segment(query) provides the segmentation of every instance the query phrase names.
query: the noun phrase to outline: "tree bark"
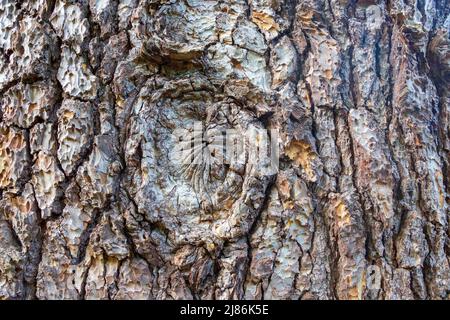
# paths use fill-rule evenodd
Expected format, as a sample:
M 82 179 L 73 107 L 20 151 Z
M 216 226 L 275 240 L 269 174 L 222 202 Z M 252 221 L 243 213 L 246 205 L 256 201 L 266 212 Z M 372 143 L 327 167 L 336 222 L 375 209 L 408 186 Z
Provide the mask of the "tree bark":
M 450 139 L 450 6 L 447 0 L 226 0 L 79 0 L 0 0 L 0 299 L 448 299 L 450 295 L 449 163 Z M 259 138 L 246 139 L 249 127 L 279 132 L 270 141 L 279 148 L 279 165 L 276 172 L 268 171 L 263 160 L 252 161 L 250 144 L 263 145 Z M 212 147 L 211 139 L 232 130 L 245 147 L 233 160 L 217 161 L 222 148 L 207 154 L 209 162 L 188 162 Z M 172 140 L 175 130 L 181 129 L 189 136 L 187 157 L 174 162 L 171 156 L 177 141 Z M 190 145 L 197 137 L 189 134 L 197 123 L 208 138 L 200 137 L 200 151 Z

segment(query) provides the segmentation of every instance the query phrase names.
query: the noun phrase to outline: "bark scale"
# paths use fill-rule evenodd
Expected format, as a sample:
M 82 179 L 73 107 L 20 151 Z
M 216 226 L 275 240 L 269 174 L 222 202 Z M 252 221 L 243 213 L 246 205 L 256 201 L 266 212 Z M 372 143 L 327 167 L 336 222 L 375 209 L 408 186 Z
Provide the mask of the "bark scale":
M 0 0 L 0 299 L 449 299 L 450 289 L 449 195 L 450 107 L 450 6 L 447 0 L 302 0 L 174 0 L 30 0 L 26 1 Z M 278 130 L 279 169 L 275 174 L 265 170 L 265 161 L 252 162 L 247 148 L 236 161 L 216 162 L 214 153 L 207 164 L 175 163 L 170 158 L 173 130 L 190 128 L 198 121 L 211 138 L 231 129 L 242 137 L 249 127 Z M 197 148 L 187 149 L 195 159 Z

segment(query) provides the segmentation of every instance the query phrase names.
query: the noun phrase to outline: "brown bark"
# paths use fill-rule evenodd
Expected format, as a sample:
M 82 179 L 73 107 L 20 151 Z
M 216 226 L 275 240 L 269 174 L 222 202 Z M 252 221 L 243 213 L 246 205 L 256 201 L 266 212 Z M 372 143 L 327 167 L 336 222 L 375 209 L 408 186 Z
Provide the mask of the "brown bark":
M 95 0 L 0 0 L 0 299 L 446 299 L 450 298 L 449 160 L 450 8 L 448 0 L 376 1 L 298 0 Z M 237 155 L 239 159 L 227 162 L 216 161 L 214 152 L 209 163 L 173 162 L 170 157 L 175 144 L 172 138 L 175 129 L 188 129 L 199 122 L 211 138 L 231 129 L 246 143 L 261 143 L 243 139 L 249 127 L 278 130 L 279 168 L 276 173 L 266 171 L 265 161 L 252 162 L 249 147 Z M 195 147 L 187 150 L 195 159 Z

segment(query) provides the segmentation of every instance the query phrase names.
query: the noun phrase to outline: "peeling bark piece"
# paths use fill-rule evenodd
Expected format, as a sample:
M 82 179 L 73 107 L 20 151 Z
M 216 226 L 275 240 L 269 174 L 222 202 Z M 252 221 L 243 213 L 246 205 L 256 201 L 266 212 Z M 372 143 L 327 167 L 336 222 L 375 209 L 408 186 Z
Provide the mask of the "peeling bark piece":
M 117 290 L 115 282 L 117 273 L 120 266 L 120 261 L 114 258 L 107 258 L 100 254 L 96 255 L 98 256 L 93 257 L 86 280 L 85 297 L 86 300 L 107 300 L 114 296 Z
M 87 18 L 87 14 L 86 5 L 81 2 L 80 3 L 64 0 L 57 0 L 52 14 L 50 18 L 50 21 L 53 27 L 57 32 L 59 37 L 66 43 L 71 44 L 76 53 L 80 54 L 81 47 L 89 36 L 89 22 Z
M 338 70 L 339 66 L 340 48 L 339 44 L 329 33 L 322 24 L 321 17 L 319 13 L 305 4 L 306 8 L 298 11 L 298 22 L 305 33 L 309 41 L 310 47 L 306 64 L 305 80 L 309 83 L 312 102 L 316 106 L 321 106 L 326 105 L 330 106 L 334 105 L 339 101 L 340 95 L 338 90 L 341 80 Z
M 62 219 L 61 223 L 62 227 L 62 234 L 65 240 L 72 259 L 76 260 L 80 257 L 83 238 L 86 234 L 88 226 L 92 224 L 95 218 L 96 213 L 90 208 L 85 208 L 76 203 L 68 203 L 64 208 L 62 215 Z
M 52 154 L 52 155 L 56 154 L 57 148 L 57 141 L 55 133 L 54 133 L 52 124 L 48 123 L 47 124 L 39 123 L 35 125 L 30 129 L 30 150 L 34 157 L 41 151 L 46 154 Z
M 138 5 L 139 1 L 137 0 L 119 0 L 117 11 L 117 15 L 119 20 L 118 25 L 121 30 L 127 28 L 130 23 L 131 18 L 133 11 Z
M 397 246 L 398 250 L 397 255 L 397 259 L 399 262 L 399 267 L 406 269 L 417 267 L 422 267 L 425 259 L 429 252 L 428 246 L 423 231 L 423 221 L 416 213 L 410 212 L 406 218 L 405 225 L 398 237 L 397 242 Z
M 100 66 L 99 75 L 100 79 L 105 83 L 109 83 L 112 79 L 117 66 L 118 62 L 122 61 L 125 56 L 128 44 L 128 38 L 126 32 L 121 33 L 110 38 L 106 47 L 105 48 L 105 53 Z
M 269 195 L 267 208 L 262 212 L 259 220 L 255 228 L 255 232 L 251 235 L 250 244 L 252 248 L 251 262 L 245 285 L 245 298 L 253 300 L 262 299 L 267 288 L 274 268 L 274 261 L 278 251 L 281 246 L 281 241 L 275 236 L 281 232 L 281 218 L 283 213 L 283 209 L 280 202 L 277 189 L 273 188 Z
M 79 169 L 76 178 L 77 183 L 81 187 L 80 196 L 82 203 L 87 204 L 94 208 L 102 208 L 115 194 L 117 183 L 117 177 L 121 170 L 122 166 L 118 158 L 118 156 L 115 138 L 109 135 L 99 135 L 94 138 L 93 148 L 88 159 Z
M 58 158 L 62 168 L 66 175 L 72 175 L 92 143 L 93 133 L 93 112 L 91 103 L 87 102 L 82 102 L 75 100 L 64 100 L 58 111 L 58 141 L 59 145 L 58 152 Z
M 320 177 L 321 173 L 322 164 L 316 153 L 311 145 L 304 141 L 299 141 L 293 140 L 288 146 L 285 150 L 285 154 L 298 166 L 300 166 L 304 169 L 305 177 L 310 181 L 316 181 Z
M 133 258 L 128 260 L 127 260 L 121 265 L 119 273 L 118 284 L 117 283 L 118 291 L 114 298 L 116 300 L 121 300 L 125 299 L 130 300 L 149 300 L 152 296 L 151 290 L 152 286 L 153 278 L 147 265 L 141 258 Z
M 312 201 L 308 193 L 306 184 L 297 177 L 293 171 L 281 171 L 278 176 L 275 188 L 271 191 L 269 206 L 262 214 L 262 220 L 257 226 L 251 241 L 254 252 L 246 285 L 246 298 L 280 299 L 298 299 L 302 292 L 297 290 L 296 279 L 302 266 L 304 272 L 311 272 L 306 264 L 300 266 L 300 261 L 305 261 L 311 248 L 314 229 Z M 279 239 L 275 234 L 280 234 Z
M 100 36 L 104 38 L 114 33 L 117 27 L 116 17 L 118 4 L 118 0 L 90 0 L 89 3 L 91 11 L 93 17 L 93 21 L 100 24 Z
M 224 248 L 224 254 L 221 260 L 220 258 L 219 265 L 222 271 L 218 274 L 217 281 L 217 287 L 215 295 L 219 299 L 223 300 L 236 299 L 242 299 L 243 295 L 243 284 L 244 280 L 242 270 L 246 267 L 247 259 L 247 251 L 248 247 L 245 240 L 241 239 L 240 241 L 230 244 Z
M 124 234 L 124 220 L 115 206 L 112 210 L 102 213 L 99 224 L 92 236 L 93 241 L 93 245 L 96 245 L 101 248 L 105 254 L 109 257 L 115 258 L 120 261 L 128 257 L 130 253 L 126 236 Z
M 94 99 L 97 94 L 98 79 L 91 71 L 85 58 L 79 55 L 69 47 L 65 46 L 62 48 L 61 61 L 58 71 L 57 77 L 63 89 L 69 96 L 87 99 Z
M 259 11 L 253 11 L 252 14 L 252 21 L 266 34 L 269 39 L 272 39 L 277 36 L 280 29 L 279 25 L 271 14 L 273 12 L 268 13 Z
M 164 259 L 171 257 L 171 253 L 175 248 L 165 241 L 165 235 L 161 235 L 162 239 L 159 235 L 158 230 L 152 230 L 151 224 L 144 220 L 144 218 L 137 213 L 135 208 L 130 204 L 124 213 L 125 225 L 127 232 L 131 238 L 134 247 L 137 253 L 146 260 L 149 265 L 160 267 L 164 266 Z M 174 264 L 178 265 L 176 262 Z
M 15 125 L 24 128 L 29 128 L 34 125 L 37 121 L 44 121 L 48 119 L 55 106 L 58 93 L 53 83 L 49 82 L 36 82 L 31 84 L 26 84 L 20 83 L 7 91 L 4 96 L 0 104 L 2 106 L 3 118 L 4 122 L 9 125 Z
M 13 39 L 18 30 L 16 25 L 18 14 L 19 16 L 19 10 L 17 10 L 16 4 L 14 0 L 2 0 L 0 3 L 0 47 L 5 51 L 13 50 Z
M 233 44 L 245 49 L 253 51 L 260 55 L 264 55 L 264 54 L 267 49 L 263 35 L 258 31 L 257 27 L 252 23 L 245 20 L 239 22 L 236 28 L 233 33 Z
M 294 80 L 295 72 L 297 68 L 297 53 L 291 41 L 288 37 L 284 37 L 277 44 L 272 51 L 271 60 L 271 67 L 274 73 L 273 78 L 272 86 L 276 87 L 284 81 L 289 80 Z
M 35 294 L 35 281 L 40 260 L 40 253 L 42 241 L 39 212 L 35 200 L 33 186 L 29 183 L 24 186 L 23 192 L 19 195 L 11 194 L 6 193 L 0 203 L 0 216 L 9 221 L 9 225 L 16 240 L 16 245 L 20 246 L 20 254 L 21 258 L 20 263 L 16 268 L 17 286 L 16 293 L 7 296 L 3 295 L 4 298 L 14 297 L 22 299 L 32 299 Z M 4 243 L 2 245 L 6 250 L 14 248 L 14 245 L 9 246 Z M 0 277 L 4 279 L 8 277 L 9 272 L 5 271 Z M 5 288 L 3 287 L 0 292 L 4 292 Z
M 144 45 L 149 52 L 156 50 L 158 56 L 175 60 L 191 60 L 195 58 L 199 58 L 205 48 L 216 40 L 216 25 L 214 9 L 218 2 L 211 0 L 190 0 L 186 2 L 162 3 L 154 9 L 150 6 L 150 12 L 151 18 L 145 15 L 142 19 L 147 19 L 149 23 L 145 31 Z
M 7 127 L 1 124 L 0 129 L 0 189 L 20 187 L 21 183 L 29 173 L 30 169 L 30 157 L 28 153 L 26 132 L 24 130 L 16 129 L 13 127 Z
M 352 198 L 348 196 L 341 196 L 333 195 L 333 203 L 328 212 L 329 218 L 335 221 L 333 228 L 333 237 L 338 241 L 337 246 L 339 257 L 338 264 L 341 271 L 339 274 L 339 279 L 337 283 L 338 297 L 342 299 L 348 299 L 353 300 L 362 299 L 365 290 L 366 282 L 366 270 L 367 262 L 365 258 L 366 250 L 365 246 L 366 236 L 363 231 L 361 223 L 362 221 L 362 210 L 358 206 L 358 202 L 352 201 Z
M 48 18 L 51 13 L 50 11 L 54 2 L 53 0 L 30 0 L 22 4 L 22 8 L 25 8 L 32 15 L 36 15 L 44 19 Z
M 271 81 L 271 76 L 267 69 L 266 61 L 265 57 L 252 51 L 238 47 L 230 45 L 215 44 L 208 48 L 207 58 L 210 64 L 214 66 L 215 76 L 219 78 L 228 79 L 236 77 L 239 79 L 248 79 L 257 87 L 262 91 L 265 92 L 269 90 Z
M 64 175 L 58 167 L 55 157 L 43 152 L 38 152 L 33 168 L 33 174 L 32 181 L 36 196 L 36 200 L 41 211 L 42 218 L 46 219 L 51 216 L 53 212 L 60 212 L 61 203 L 59 201 L 62 195 L 62 191 L 61 184 L 65 179 Z
M 54 62 L 59 58 L 59 51 L 57 47 L 57 40 L 49 25 L 44 23 L 40 23 L 37 19 L 26 15 L 18 24 L 15 28 L 18 32 L 13 39 L 12 45 L 8 52 L 10 55 L 8 59 L 1 59 L 0 70 L 0 90 L 6 86 L 17 81 L 22 77 L 30 79 L 41 78 L 49 78 L 54 72 L 51 67 Z
M 23 291 L 23 284 L 21 280 L 22 275 L 21 268 L 22 260 L 21 249 L 19 245 L 15 240 L 13 232 L 10 227 L 8 222 L 0 215 L 0 298 L 3 299 L 13 298 L 20 299 Z
M 37 278 L 37 282 L 36 286 L 37 290 L 36 295 L 38 299 L 65 300 L 76 300 L 80 298 L 81 294 L 81 288 L 83 285 L 85 274 L 87 270 L 87 266 L 83 264 L 78 265 L 72 264 L 71 259 L 67 252 L 66 244 L 60 230 L 60 220 L 47 221 L 47 228 L 44 237 L 42 257 Z
M 11 223 L 11 226 L 16 234 L 22 248 L 24 253 L 29 254 L 38 254 L 36 244 L 39 240 L 38 238 L 40 229 L 39 225 L 40 217 L 37 208 L 32 185 L 28 183 L 25 186 L 23 191 L 20 195 L 10 194 L 6 193 L 1 202 L 1 206 L 4 218 L 8 219 Z

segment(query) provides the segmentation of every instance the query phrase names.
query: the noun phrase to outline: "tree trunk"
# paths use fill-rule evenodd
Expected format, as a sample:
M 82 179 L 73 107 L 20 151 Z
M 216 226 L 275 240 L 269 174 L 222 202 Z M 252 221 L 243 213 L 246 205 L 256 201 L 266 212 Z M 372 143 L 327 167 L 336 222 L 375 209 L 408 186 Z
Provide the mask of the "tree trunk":
M 449 299 L 450 295 L 449 163 L 450 69 L 450 6 L 447 0 L 226 0 L 79 0 L 0 0 L 0 298 L 11 299 Z M 266 148 L 269 142 L 279 150 L 279 163 L 268 171 L 267 158 L 253 156 L 256 151 Z M 243 148 L 230 158 L 226 144 L 215 145 L 214 140 L 232 134 Z M 183 139 L 182 158 L 172 157 Z M 250 128 L 256 128 L 256 136 L 247 135 Z

